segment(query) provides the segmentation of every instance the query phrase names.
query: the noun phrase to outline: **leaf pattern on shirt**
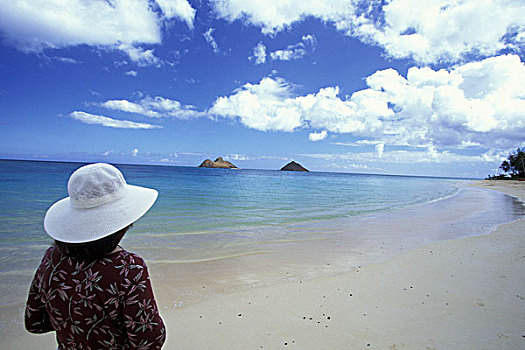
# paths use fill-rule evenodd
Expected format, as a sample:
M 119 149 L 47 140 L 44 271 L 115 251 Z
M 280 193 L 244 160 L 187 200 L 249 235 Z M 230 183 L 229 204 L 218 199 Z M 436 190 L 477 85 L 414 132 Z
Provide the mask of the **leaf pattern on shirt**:
M 153 294 L 146 265 L 138 255 L 123 250 L 112 254 L 105 258 L 88 263 L 63 255 L 54 245 L 48 249 L 36 273 L 31 286 L 25 312 L 26 327 L 30 332 L 41 333 L 56 330 L 59 349 L 77 350 L 104 349 L 142 349 L 147 350 L 160 349 L 165 341 L 165 328 L 157 307 Z

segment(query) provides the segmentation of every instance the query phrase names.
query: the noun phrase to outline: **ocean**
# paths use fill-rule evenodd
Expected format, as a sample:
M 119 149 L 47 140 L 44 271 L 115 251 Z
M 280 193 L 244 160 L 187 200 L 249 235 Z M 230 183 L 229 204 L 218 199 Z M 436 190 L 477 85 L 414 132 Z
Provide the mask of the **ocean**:
M 159 197 L 152 209 L 134 225 L 123 241 L 125 248 L 139 253 L 149 261 L 181 263 L 207 261 L 262 252 L 270 246 L 284 246 L 291 242 L 310 241 L 339 234 L 349 227 L 349 222 L 357 223 L 364 217 L 391 215 L 404 208 L 412 208 L 442 201 L 455 196 L 465 184 L 465 180 L 437 178 L 312 172 L 306 173 L 243 169 L 239 170 L 184 167 L 137 165 L 116 165 L 123 173 L 128 183 L 158 189 Z M 48 207 L 56 201 L 67 196 L 67 181 L 72 172 L 83 164 L 75 163 L 20 161 L 2 160 L 0 166 L 0 306 L 20 301 L 45 250 L 52 243 L 43 230 L 43 218 Z M 494 213 L 489 218 L 480 213 L 487 226 L 510 221 L 523 214 L 508 198 L 486 212 Z

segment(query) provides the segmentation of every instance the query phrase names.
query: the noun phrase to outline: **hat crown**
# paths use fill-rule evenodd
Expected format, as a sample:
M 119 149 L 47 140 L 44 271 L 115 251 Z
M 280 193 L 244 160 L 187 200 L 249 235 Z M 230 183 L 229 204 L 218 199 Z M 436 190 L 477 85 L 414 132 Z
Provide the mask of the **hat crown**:
M 84 166 L 76 170 L 71 176 L 68 182 L 68 191 L 70 199 L 70 204 L 77 209 L 87 209 L 97 207 L 104 204 L 115 201 L 123 197 L 127 186 L 126 182 L 121 172 L 115 167 L 111 165 L 103 163 L 97 163 Z

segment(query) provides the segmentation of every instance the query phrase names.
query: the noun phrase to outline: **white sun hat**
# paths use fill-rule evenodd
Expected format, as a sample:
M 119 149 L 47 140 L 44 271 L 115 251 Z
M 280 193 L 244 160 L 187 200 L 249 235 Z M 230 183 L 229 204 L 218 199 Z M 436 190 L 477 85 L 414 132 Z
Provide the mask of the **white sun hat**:
M 115 167 L 109 164 L 97 163 L 84 166 L 76 170 L 71 176 L 68 182 L 68 197 L 58 201 L 49 208 L 44 218 L 44 228 L 48 235 L 58 241 L 69 243 L 82 243 L 94 241 L 110 235 L 131 224 L 144 215 L 156 201 L 158 194 L 156 190 L 127 184 L 121 172 Z

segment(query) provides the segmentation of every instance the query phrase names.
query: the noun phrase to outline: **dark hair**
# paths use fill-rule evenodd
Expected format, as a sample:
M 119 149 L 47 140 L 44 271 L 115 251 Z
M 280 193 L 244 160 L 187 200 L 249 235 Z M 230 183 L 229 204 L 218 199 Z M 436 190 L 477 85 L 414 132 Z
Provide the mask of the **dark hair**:
M 126 232 L 131 228 L 133 224 L 131 224 L 110 235 L 94 241 L 83 243 L 68 243 L 55 240 L 55 243 L 59 250 L 65 255 L 80 259 L 78 260 L 91 261 L 96 260 L 104 257 L 113 251 L 118 245 Z

